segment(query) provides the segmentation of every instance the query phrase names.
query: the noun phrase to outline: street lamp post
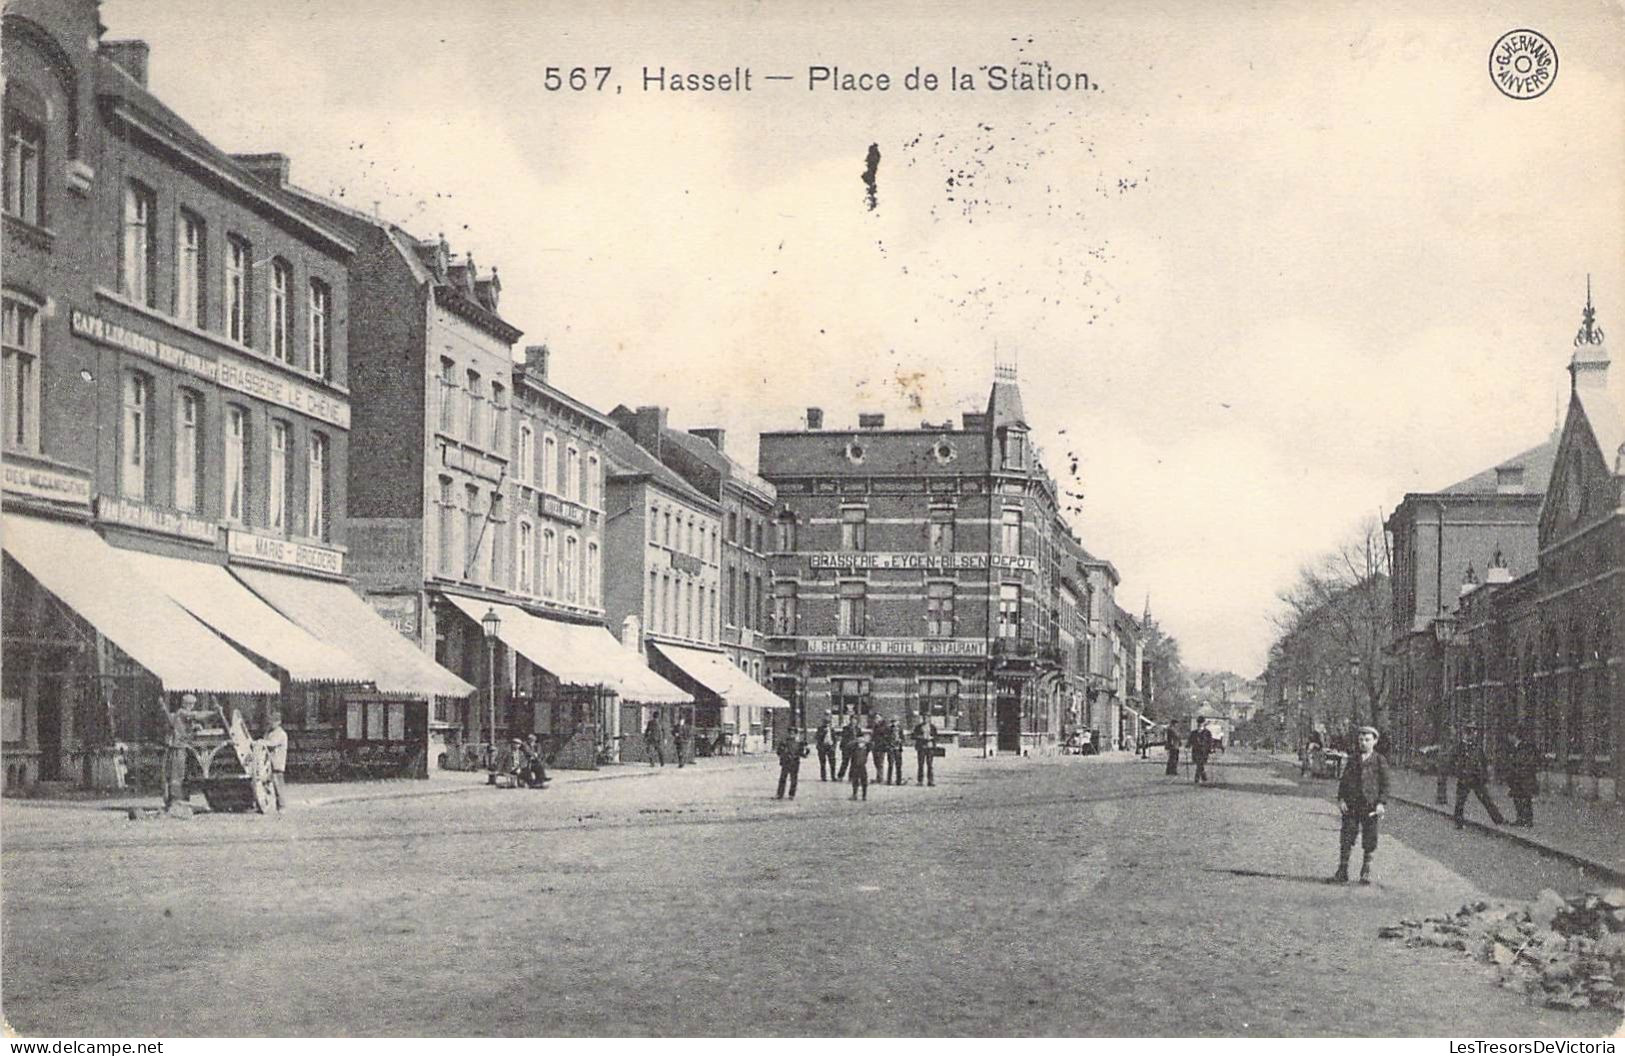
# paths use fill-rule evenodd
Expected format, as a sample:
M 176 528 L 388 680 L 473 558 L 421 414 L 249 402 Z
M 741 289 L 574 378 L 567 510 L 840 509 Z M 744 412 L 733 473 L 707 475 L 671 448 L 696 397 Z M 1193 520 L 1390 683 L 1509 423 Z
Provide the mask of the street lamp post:
M 481 621 L 487 648 L 488 664 L 488 690 L 487 713 L 488 719 L 486 759 L 490 782 L 494 784 L 497 757 L 495 740 L 496 736 L 496 698 L 495 647 L 501 624 L 500 616 L 491 607 Z

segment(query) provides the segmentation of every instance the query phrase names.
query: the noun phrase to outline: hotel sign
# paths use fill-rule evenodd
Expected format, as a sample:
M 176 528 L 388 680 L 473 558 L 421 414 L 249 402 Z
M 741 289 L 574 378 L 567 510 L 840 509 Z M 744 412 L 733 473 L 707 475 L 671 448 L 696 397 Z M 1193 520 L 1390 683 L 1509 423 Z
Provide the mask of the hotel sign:
M 350 408 L 348 402 L 319 388 L 246 363 L 218 360 L 196 353 L 78 309 L 71 309 L 70 329 L 75 334 L 207 379 L 227 388 L 257 397 L 347 430 L 350 424 Z
M 7 462 L 0 466 L 4 491 L 37 498 L 80 506 L 89 506 L 91 501 L 91 485 L 89 479 L 42 468 Z
M 803 639 L 803 652 L 813 655 L 853 655 L 933 658 L 952 657 L 985 657 L 988 651 L 986 639 L 954 638 L 950 639 L 877 638 L 812 637 Z
M 810 567 L 814 569 L 865 570 L 869 569 L 943 571 L 966 570 L 1006 570 L 1031 572 L 1037 569 L 1037 560 L 1034 556 L 978 553 L 861 552 L 821 552 L 807 554 Z
M 233 529 L 228 532 L 227 549 L 230 556 L 332 575 L 343 575 L 344 554 L 341 550 Z
M 115 524 L 151 532 L 195 540 L 213 545 L 218 542 L 219 524 L 185 513 L 158 508 L 121 498 L 101 496 L 97 498 L 95 515 L 98 521 Z
M 585 507 L 578 504 L 543 492 L 539 498 L 539 508 L 542 515 L 564 521 L 576 525 L 584 525 L 587 519 Z

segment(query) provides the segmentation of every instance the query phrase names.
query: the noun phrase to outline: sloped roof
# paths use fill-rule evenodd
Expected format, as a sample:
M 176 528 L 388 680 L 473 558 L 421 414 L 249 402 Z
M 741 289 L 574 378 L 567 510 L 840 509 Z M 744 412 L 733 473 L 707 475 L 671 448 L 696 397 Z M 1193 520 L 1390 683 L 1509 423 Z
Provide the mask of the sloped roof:
M 666 428 L 662 443 L 674 443 L 692 455 L 719 470 L 724 478 L 759 494 L 765 501 L 772 502 L 776 497 L 776 490 L 773 485 L 752 472 L 731 456 L 703 438 L 678 429 Z
M 1027 424 L 1019 388 L 1013 374 L 999 373 L 996 378 L 990 394 L 987 409 L 989 423 L 995 427 L 1008 424 Z
M 717 504 L 647 452 L 624 430 L 611 425 L 604 438 L 606 452 L 611 461 L 611 475 L 632 475 L 649 477 L 668 490 L 680 495 L 686 500 L 710 510 L 718 509 Z
M 1540 444 L 1523 451 L 1454 484 L 1439 490 L 1438 494 L 1497 494 L 1498 470 L 1519 467 L 1523 469 L 1522 494 L 1543 495 L 1551 476 L 1561 434 L 1555 433 Z
M 1595 436 L 1605 460 L 1616 475 L 1625 475 L 1625 376 L 1611 378 L 1608 386 L 1602 389 L 1577 391 L 1576 395 Z

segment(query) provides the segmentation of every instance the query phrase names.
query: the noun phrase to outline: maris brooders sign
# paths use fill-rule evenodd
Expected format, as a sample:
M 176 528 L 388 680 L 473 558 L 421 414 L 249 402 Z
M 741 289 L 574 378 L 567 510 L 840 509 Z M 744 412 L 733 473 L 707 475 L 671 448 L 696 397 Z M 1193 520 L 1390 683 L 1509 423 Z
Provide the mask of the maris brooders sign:
M 987 642 L 983 639 L 846 638 L 826 637 L 804 638 L 804 653 L 818 655 L 869 655 L 915 657 L 983 657 L 987 655 Z
M 70 326 L 74 334 L 114 347 L 207 379 L 223 387 L 260 398 L 344 429 L 350 426 L 350 408 L 347 402 L 316 387 L 249 364 L 211 358 L 166 342 L 78 309 L 70 311 Z
M 822 552 L 807 554 L 810 568 L 850 569 L 945 570 L 979 570 L 994 569 L 1024 571 L 1036 571 L 1036 558 L 1031 556 L 977 553 L 859 552 Z
M 340 550 L 232 529 L 227 533 L 227 550 L 231 556 L 333 575 L 343 575 L 344 553 Z

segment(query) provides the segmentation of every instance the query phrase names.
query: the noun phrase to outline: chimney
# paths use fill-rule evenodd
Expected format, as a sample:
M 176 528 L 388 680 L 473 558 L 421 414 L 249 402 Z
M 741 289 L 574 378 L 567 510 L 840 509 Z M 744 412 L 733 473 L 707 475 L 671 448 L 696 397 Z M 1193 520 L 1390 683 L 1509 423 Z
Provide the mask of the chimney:
M 860 413 L 859 418 L 859 425 L 860 429 L 871 430 L 880 429 L 884 429 L 885 417 L 883 413 Z
M 641 630 L 640 619 L 635 613 L 622 619 L 621 644 L 632 651 L 641 653 Z
M 707 441 L 720 452 L 725 451 L 725 440 L 726 434 L 725 429 L 714 427 L 700 428 L 690 429 L 689 433 Z
M 967 412 L 962 412 L 962 427 L 964 431 L 983 431 L 987 430 L 988 417 L 985 412 Z
M 548 384 L 548 372 L 550 352 L 545 344 L 526 346 L 524 352 L 524 364 L 526 371 L 534 380 L 544 384 Z
M 667 408 L 655 406 L 642 406 L 636 410 L 632 423 L 632 434 L 635 441 L 658 460 L 661 456 L 661 439 L 667 423 Z
M 262 182 L 279 187 L 285 186 L 288 182 L 290 171 L 290 161 L 287 155 L 280 153 L 256 153 L 254 154 L 231 154 L 234 160 Z
M 144 88 L 148 82 L 147 76 L 150 49 L 147 43 L 141 40 L 102 41 L 99 46 L 99 52 L 106 57 Z
M 810 431 L 821 430 L 823 425 L 823 412 L 821 408 L 817 407 L 808 407 L 806 413 L 806 428 Z

